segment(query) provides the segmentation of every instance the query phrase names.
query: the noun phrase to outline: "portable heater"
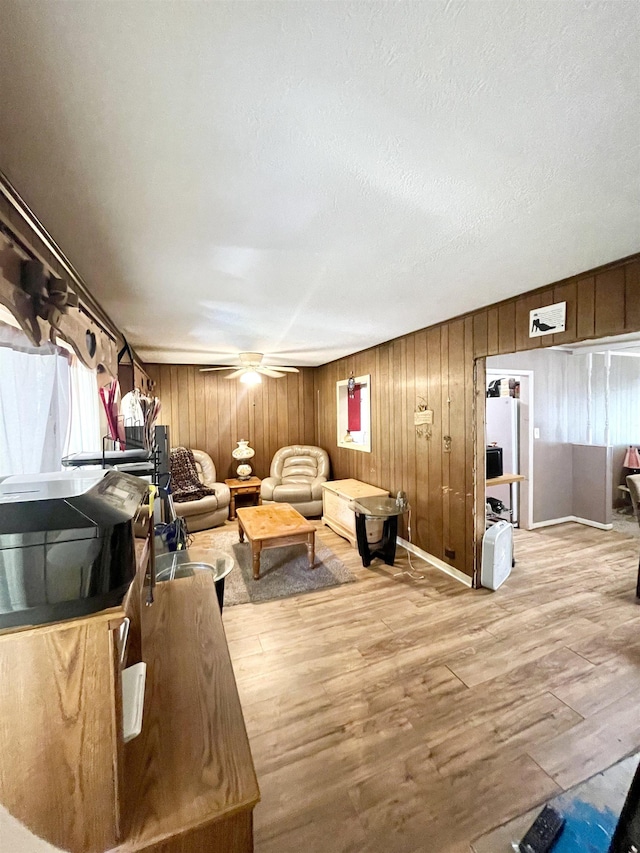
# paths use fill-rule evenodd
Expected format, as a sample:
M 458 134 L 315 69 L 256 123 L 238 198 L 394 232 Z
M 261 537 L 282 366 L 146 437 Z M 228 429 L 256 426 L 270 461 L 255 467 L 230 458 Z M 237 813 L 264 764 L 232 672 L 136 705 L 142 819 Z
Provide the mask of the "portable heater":
M 483 540 L 481 570 L 481 585 L 492 590 L 498 589 L 510 574 L 513 561 L 513 526 L 506 521 L 502 520 L 493 524 L 486 530 Z

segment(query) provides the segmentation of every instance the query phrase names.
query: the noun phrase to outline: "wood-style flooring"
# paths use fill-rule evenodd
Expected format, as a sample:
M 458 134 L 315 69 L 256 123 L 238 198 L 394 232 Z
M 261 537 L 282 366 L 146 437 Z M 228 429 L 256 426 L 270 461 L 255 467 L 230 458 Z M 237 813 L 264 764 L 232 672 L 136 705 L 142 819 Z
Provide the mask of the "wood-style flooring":
M 319 536 L 356 574 L 359 582 L 285 600 L 226 608 L 223 617 L 263 799 L 255 812 L 255 853 L 463 853 L 474 838 L 640 749 L 640 608 L 635 602 L 639 541 L 620 534 L 569 524 L 516 534 L 516 565 L 508 582 L 496 592 L 470 590 L 435 569 L 424 566 L 425 580 L 398 578 L 378 559 L 366 570 L 348 543 L 317 522 Z M 397 565 L 406 564 L 406 552 L 399 547 Z M 199 535 L 215 543 L 215 530 Z

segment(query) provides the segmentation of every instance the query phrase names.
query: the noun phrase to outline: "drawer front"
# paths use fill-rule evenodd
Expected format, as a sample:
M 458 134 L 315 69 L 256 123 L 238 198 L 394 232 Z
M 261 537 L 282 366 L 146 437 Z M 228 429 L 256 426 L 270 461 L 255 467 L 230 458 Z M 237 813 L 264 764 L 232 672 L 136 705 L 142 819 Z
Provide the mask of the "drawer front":
M 234 490 L 236 494 L 256 494 L 260 492 L 260 486 L 253 485 L 249 486 L 236 487 Z

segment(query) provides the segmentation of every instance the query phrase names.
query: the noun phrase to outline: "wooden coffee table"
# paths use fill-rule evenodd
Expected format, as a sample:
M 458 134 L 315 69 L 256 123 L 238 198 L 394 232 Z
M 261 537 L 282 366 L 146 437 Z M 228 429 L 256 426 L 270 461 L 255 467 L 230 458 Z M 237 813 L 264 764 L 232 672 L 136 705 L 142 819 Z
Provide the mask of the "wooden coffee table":
M 245 534 L 252 548 L 253 576 L 256 581 L 260 576 L 260 556 L 263 549 L 295 544 L 306 544 L 310 568 L 314 568 L 315 558 L 315 527 L 289 504 L 284 503 L 241 508 L 237 509 L 237 514 L 240 542 L 244 541 Z

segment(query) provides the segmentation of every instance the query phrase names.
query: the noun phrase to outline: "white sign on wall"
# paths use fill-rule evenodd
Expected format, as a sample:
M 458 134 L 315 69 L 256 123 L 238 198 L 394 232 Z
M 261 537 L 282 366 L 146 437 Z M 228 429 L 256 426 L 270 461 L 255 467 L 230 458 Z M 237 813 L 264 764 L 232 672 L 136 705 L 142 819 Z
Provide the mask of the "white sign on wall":
M 529 326 L 529 337 L 537 337 L 545 335 L 560 333 L 565 331 L 566 317 L 566 302 L 562 302 L 546 306 L 530 311 Z

